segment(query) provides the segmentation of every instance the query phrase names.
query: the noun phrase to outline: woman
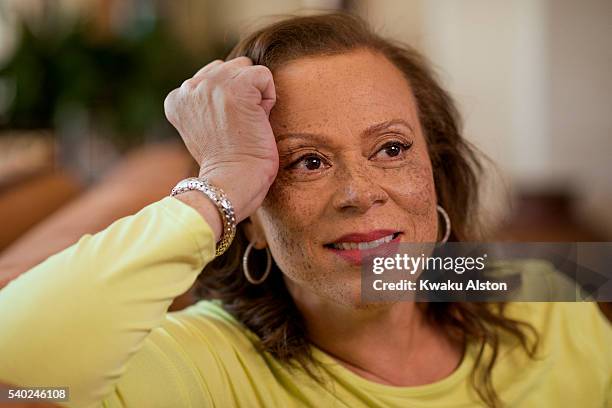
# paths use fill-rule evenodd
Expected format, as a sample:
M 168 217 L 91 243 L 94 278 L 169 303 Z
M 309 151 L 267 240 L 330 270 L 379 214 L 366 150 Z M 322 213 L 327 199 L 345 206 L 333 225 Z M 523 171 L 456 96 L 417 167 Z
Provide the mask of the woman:
M 179 184 L 171 196 L 113 224 L 101 233 L 87 237 L 19 277 L 0 292 L 2 317 L 0 381 L 16 384 L 70 386 L 70 406 L 146 407 L 227 406 L 410 406 L 433 407 L 466 406 L 606 406 L 611 400 L 612 332 L 594 304 L 537 304 L 415 303 L 367 304 L 361 302 L 358 242 L 380 247 L 392 242 L 436 242 L 448 234 L 453 241 L 474 239 L 478 160 L 461 136 L 455 107 L 416 52 L 379 38 L 355 17 L 333 14 L 289 19 L 264 28 L 241 41 L 224 61 L 211 62 L 169 95 L 165 104 L 166 114 L 199 165 L 203 183 Z M 181 312 L 165 314 L 173 298 L 188 290 L 198 278 L 204 300 Z M 521 267 L 546 269 L 538 263 Z

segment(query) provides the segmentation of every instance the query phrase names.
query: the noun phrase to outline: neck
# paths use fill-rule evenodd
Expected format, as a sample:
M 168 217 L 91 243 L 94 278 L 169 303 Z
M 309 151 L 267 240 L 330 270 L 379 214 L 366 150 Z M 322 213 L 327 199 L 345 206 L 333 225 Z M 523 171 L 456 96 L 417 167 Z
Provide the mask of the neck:
M 427 323 L 422 313 L 414 302 L 399 302 L 378 307 L 358 307 L 343 305 L 315 294 L 286 279 L 288 289 L 305 320 L 310 341 L 335 359 L 346 368 L 371 381 L 398 386 L 411 386 L 431 383 L 447 376 L 456 368 L 461 358 L 463 346 L 446 338 L 440 330 Z

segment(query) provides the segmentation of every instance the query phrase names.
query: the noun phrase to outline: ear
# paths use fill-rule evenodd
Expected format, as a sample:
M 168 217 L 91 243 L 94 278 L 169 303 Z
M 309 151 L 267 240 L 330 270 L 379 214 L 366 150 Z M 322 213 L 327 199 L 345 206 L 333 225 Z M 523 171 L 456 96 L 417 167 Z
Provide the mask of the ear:
M 246 220 L 244 227 L 244 231 L 246 236 L 248 240 L 254 244 L 255 249 L 263 249 L 267 247 L 267 242 L 262 226 L 260 218 L 257 211 Z

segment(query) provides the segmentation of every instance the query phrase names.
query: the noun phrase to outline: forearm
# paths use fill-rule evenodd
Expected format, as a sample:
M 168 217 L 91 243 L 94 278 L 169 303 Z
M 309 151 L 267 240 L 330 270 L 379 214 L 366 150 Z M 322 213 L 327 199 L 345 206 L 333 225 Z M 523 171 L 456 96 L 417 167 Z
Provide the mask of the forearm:
M 218 242 L 220 238 L 222 230 L 222 222 L 219 211 L 210 199 L 201 192 L 194 190 L 195 191 L 190 191 L 176 195 L 175 198 L 190 206 L 197 211 L 208 224 L 213 232 L 215 242 Z
M 118 219 L 134 213 L 169 194 L 170 190 L 177 181 L 194 171 L 192 167 L 192 160 L 185 148 L 177 143 L 161 143 L 144 147 L 132 153 L 106 174 L 100 182 L 33 228 L 12 245 L 0 254 L 0 289 L 11 280 L 43 261 L 48 257 L 72 245 L 84 234 L 93 234 L 102 230 Z
M 159 324 L 173 299 L 189 289 L 205 265 L 214 255 L 214 238 L 211 229 L 202 217 L 173 198 L 166 199 L 147 207 L 137 214 L 117 221 L 100 233 L 83 237 L 74 245 L 20 276 L 0 291 L 0 361 L 0 381 L 18 384 L 71 387 L 72 404 L 80 406 L 101 398 L 112 390 L 112 384 L 120 377 L 130 356 L 137 351 L 147 334 Z M 214 223 L 214 218 L 204 202 L 194 197 L 201 214 Z

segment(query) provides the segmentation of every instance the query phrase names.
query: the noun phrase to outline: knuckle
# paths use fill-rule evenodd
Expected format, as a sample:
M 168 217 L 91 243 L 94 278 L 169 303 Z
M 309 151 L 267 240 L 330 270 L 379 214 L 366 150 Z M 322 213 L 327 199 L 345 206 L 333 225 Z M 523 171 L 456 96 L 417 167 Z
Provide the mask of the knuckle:
M 272 73 L 269 68 L 259 65 L 258 66 L 246 67 L 235 77 L 236 81 L 243 83 L 248 83 L 259 82 L 268 80 L 272 80 Z
M 181 88 L 185 90 L 192 90 L 196 88 L 198 84 L 198 82 L 196 79 L 192 78 L 186 80 L 181 84 Z
M 198 71 L 194 76 L 194 77 L 203 78 L 211 76 L 211 73 L 215 72 L 218 68 L 219 67 L 223 65 L 223 60 L 219 59 L 216 59 L 207 64 Z
M 216 82 L 216 78 L 210 75 L 206 75 L 202 77 L 201 77 L 197 87 L 199 89 L 208 89 L 214 86 Z
M 172 90 L 166 97 L 164 101 L 164 111 L 167 118 L 171 120 L 175 115 L 176 96 L 177 90 Z
M 253 70 L 259 75 L 266 77 L 272 77 L 272 72 L 267 66 L 261 65 L 257 65 L 253 67 Z
M 253 63 L 251 59 L 249 57 L 245 56 L 239 56 L 234 59 L 234 61 L 244 63 L 248 63 L 252 64 Z

